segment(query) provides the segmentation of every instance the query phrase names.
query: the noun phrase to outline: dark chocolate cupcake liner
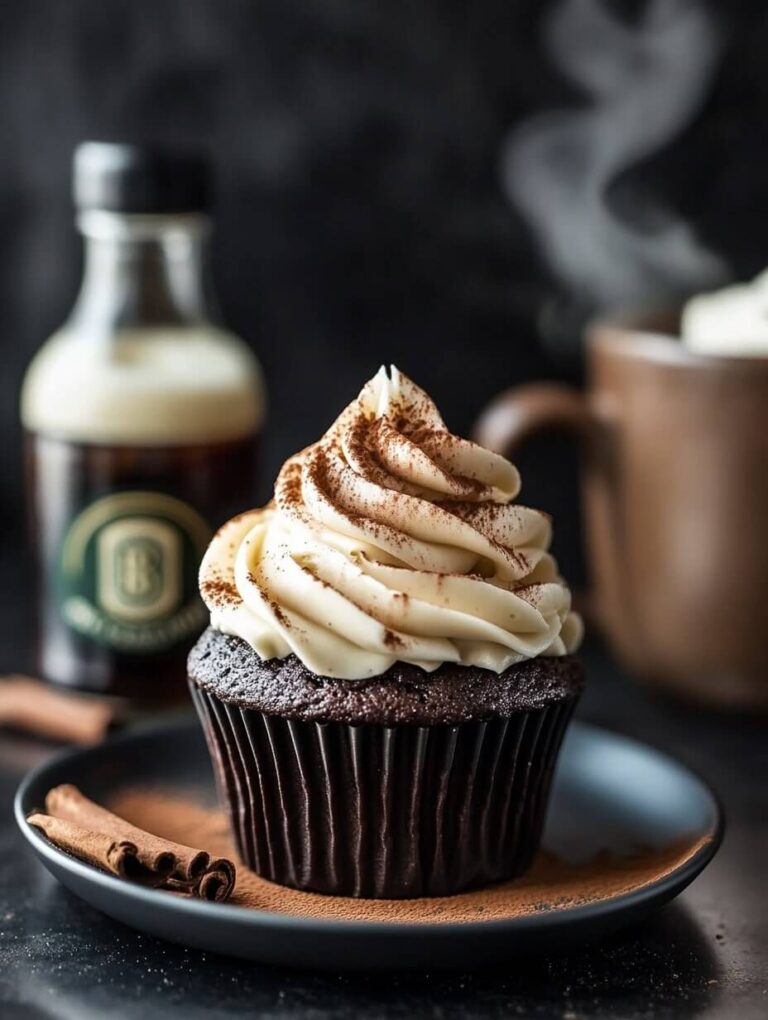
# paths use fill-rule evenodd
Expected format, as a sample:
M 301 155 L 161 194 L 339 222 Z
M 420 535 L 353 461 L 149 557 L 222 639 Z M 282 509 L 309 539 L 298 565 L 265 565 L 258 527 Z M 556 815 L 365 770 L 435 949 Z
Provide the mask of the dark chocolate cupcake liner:
M 516 876 L 528 867 L 539 845 L 554 766 L 575 697 L 504 719 L 431 726 L 323 723 L 272 716 L 224 702 L 190 682 L 192 694 L 204 728 L 222 801 L 228 806 L 239 853 L 247 866 L 270 881 L 322 893 L 377 898 L 401 898 L 445 895 Z

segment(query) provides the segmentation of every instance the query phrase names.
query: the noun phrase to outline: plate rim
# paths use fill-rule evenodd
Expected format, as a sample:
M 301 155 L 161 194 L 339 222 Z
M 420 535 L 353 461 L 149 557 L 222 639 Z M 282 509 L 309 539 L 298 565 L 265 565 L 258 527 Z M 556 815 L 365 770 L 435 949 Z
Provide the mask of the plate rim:
M 192 730 L 198 723 L 191 718 L 175 721 L 152 722 L 111 737 L 100 744 L 87 747 L 65 748 L 28 771 L 17 787 L 13 802 L 14 816 L 21 833 L 38 857 L 122 898 L 198 920 L 214 919 L 233 924 L 245 932 L 254 927 L 283 930 L 301 929 L 303 933 L 316 936 L 388 935 L 394 938 L 418 933 L 430 938 L 454 938 L 457 934 L 499 936 L 539 931 L 562 924 L 577 924 L 662 902 L 683 891 L 701 872 L 716 854 L 723 840 L 726 823 L 724 810 L 718 794 L 701 775 L 669 754 L 623 733 L 577 719 L 572 721 L 569 728 L 628 744 L 644 753 L 650 753 L 665 764 L 685 773 L 698 785 L 711 804 L 714 820 L 711 832 L 701 834 L 708 838 L 688 860 L 660 879 L 621 895 L 576 906 L 561 906 L 516 917 L 472 921 L 406 922 L 324 919 L 170 896 L 163 890 L 135 885 L 92 866 L 57 848 L 26 820 L 25 802 L 31 789 L 48 773 L 57 771 L 71 761 L 88 758 L 91 754 L 162 734 L 167 736 Z

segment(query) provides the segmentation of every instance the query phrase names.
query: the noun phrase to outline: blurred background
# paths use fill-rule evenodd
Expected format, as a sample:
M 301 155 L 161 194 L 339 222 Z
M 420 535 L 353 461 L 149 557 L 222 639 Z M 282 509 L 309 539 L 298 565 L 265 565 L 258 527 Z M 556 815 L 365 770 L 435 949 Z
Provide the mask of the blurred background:
M 150 4 L 94 0 L 14 0 L 0 10 L 0 315 L 3 544 L 17 543 L 22 523 L 17 395 L 22 372 L 33 352 L 67 315 L 80 278 L 81 258 L 70 196 L 70 159 L 82 138 L 193 142 L 209 149 L 217 175 L 213 269 L 225 321 L 252 344 L 265 368 L 271 403 L 258 501 L 264 497 L 283 457 L 315 438 L 382 362 L 395 362 L 433 395 L 452 429 L 464 433 L 497 390 L 532 377 L 580 378 L 580 329 L 589 314 L 617 305 L 668 298 L 756 272 L 767 260 L 762 218 L 765 200 L 768 8 L 759 0 L 715 4 L 706 0 L 484 0 L 475 4 L 354 0 L 155 0 Z M 576 472 L 568 445 L 552 442 L 526 456 L 524 499 L 558 513 L 557 549 L 567 573 L 577 571 Z

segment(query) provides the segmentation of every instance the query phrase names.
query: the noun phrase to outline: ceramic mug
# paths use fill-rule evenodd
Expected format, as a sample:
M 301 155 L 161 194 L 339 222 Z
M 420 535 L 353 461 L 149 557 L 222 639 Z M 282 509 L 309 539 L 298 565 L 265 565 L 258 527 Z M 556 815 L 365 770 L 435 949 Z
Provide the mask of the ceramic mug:
M 677 340 L 677 316 L 597 323 L 588 332 L 588 382 L 586 394 L 560 384 L 538 383 L 506 391 L 491 404 L 476 425 L 475 438 L 492 449 L 511 455 L 530 436 L 546 430 L 567 429 L 583 441 L 583 498 L 587 553 L 592 588 L 587 601 L 620 661 L 634 673 L 685 696 L 734 707 L 768 707 L 768 359 L 701 355 L 689 351 Z

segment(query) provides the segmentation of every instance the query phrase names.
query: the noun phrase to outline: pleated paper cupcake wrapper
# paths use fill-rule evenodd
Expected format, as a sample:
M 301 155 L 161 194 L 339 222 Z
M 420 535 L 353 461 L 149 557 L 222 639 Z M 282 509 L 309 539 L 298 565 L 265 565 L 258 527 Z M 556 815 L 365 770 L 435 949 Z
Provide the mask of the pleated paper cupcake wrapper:
M 239 852 L 245 864 L 266 879 L 296 888 L 330 894 L 374 898 L 403 898 L 446 895 L 519 875 L 528 867 L 539 845 L 555 761 L 576 698 L 506 719 L 433 726 L 318 723 L 271 716 L 225 703 L 190 683 L 193 697 L 204 728 L 222 801 L 228 808 Z

